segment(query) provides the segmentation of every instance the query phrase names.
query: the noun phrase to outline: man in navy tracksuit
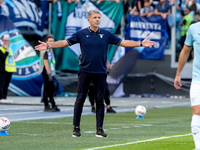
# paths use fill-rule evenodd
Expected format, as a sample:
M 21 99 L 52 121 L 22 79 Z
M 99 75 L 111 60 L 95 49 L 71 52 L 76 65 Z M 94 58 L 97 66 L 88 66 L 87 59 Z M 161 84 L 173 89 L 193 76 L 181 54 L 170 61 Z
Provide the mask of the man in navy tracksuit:
M 74 115 L 73 122 L 74 128 L 72 136 L 75 137 L 81 137 L 80 128 L 80 123 L 82 111 L 90 83 L 93 81 L 96 95 L 97 95 L 96 106 L 96 125 L 97 129 L 96 136 L 99 137 L 107 137 L 107 134 L 105 134 L 103 129 L 104 113 L 104 95 L 106 82 L 107 70 L 106 64 L 107 60 L 107 54 L 108 44 L 112 44 L 119 45 L 125 47 L 140 47 L 138 46 L 151 47 L 156 43 L 152 41 L 148 41 L 149 37 L 140 42 L 140 41 L 123 40 L 118 37 L 114 34 L 106 30 L 99 28 L 101 20 L 101 13 L 97 10 L 90 10 L 88 13 L 88 22 L 90 23 L 90 27 L 80 30 L 75 33 L 69 38 L 67 40 L 63 40 L 48 44 L 44 42 L 39 41 L 40 44 L 35 47 L 36 50 L 45 50 L 51 48 L 59 48 L 73 45 L 77 43 L 80 43 L 81 53 L 80 68 L 78 74 L 78 83 L 77 96 L 76 101 L 74 107 Z

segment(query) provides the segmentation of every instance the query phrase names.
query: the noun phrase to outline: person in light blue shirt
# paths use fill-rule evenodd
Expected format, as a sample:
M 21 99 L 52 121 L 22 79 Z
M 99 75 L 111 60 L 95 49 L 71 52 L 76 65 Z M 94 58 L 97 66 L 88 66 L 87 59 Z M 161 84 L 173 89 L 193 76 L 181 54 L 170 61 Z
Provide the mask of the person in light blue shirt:
M 176 74 L 174 81 L 174 86 L 176 89 L 180 89 L 182 85 L 181 83 L 181 79 L 180 75 L 183 68 L 186 63 L 189 56 L 191 50 L 194 49 L 194 59 L 193 63 L 192 80 L 190 91 L 190 95 L 191 105 L 193 109 L 193 114 L 191 124 L 191 128 L 193 135 L 194 142 L 195 144 L 196 150 L 199 150 L 200 148 L 200 29 L 200 22 L 198 22 L 191 25 L 190 26 L 188 31 L 186 37 L 185 41 L 184 46 L 180 54 L 179 59 L 178 66 Z
M 150 0 L 144 0 L 144 7 L 141 9 L 140 14 L 141 17 L 146 17 L 144 16 L 150 17 L 154 14 L 154 10 L 153 6 L 151 6 Z

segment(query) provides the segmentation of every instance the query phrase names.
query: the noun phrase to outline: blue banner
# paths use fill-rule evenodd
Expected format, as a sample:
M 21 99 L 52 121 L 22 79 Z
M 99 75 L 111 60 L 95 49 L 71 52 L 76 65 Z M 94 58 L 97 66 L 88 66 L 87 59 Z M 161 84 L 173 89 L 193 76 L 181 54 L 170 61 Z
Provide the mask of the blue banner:
M 41 74 L 38 74 L 39 65 L 39 61 L 40 59 L 36 52 L 33 48 L 24 38 L 21 34 L 19 30 L 15 28 L 12 21 L 7 17 L 3 15 L 0 15 L 0 46 L 2 46 L 2 39 L 4 34 L 9 34 L 10 36 L 10 49 L 12 50 L 16 64 L 17 72 L 13 73 L 10 84 L 9 85 L 9 90 L 14 93 L 20 96 L 40 96 L 41 94 L 41 87 L 43 82 L 43 78 Z M 63 86 L 56 82 L 57 90 L 57 94 L 59 94 L 64 91 L 64 90 Z
M 40 36 L 43 36 L 43 32 L 45 20 L 45 18 L 47 10 L 47 6 L 48 2 L 43 0 L 42 2 L 41 0 L 41 7 L 37 7 L 34 1 L 35 0 L 4 0 L 4 2 L 5 3 L 1 4 L 1 13 L 7 16 L 11 19 L 15 26 L 15 27 L 19 28 L 30 27 L 34 32 L 36 34 Z
M 27 42 L 21 34 L 19 30 L 15 28 L 12 22 L 8 17 L 1 15 L 0 16 L 0 46 L 2 46 L 2 39 L 4 34 L 9 34 L 10 36 L 10 49 L 12 50 L 16 64 L 17 72 L 13 73 L 13 74 L 10 85 L 9 86 L 9 90 L 16 94 L 20 96 L 39 96 L 41 92 L 41 86 L 43 81 L 42 76 L 38 74 L 39 64 L 39 57 L 36 53 L 32 46 Z
M 128 40 L 141 41 L 145 39 L 146 37 L 150 36 L 150 40 L 155 41 L 155 45 L 152 47 L 145 48 L 143 47 L 136 47 L 133 49 L 139 50 L 137 51 L 141 53 L 140 55 L 140 58 L 145 59 L 163 59 L 164 55 L 164 51 L 166 43 L 167 37 L 167 22 L 166 18 L 164 21 L 160 16 L 156 15 L 153 15 L 153 16 L 149 18 L 145 17 L 141 17 L 138 15 L 128 15 L 127 18 L 128 24 L 127 22 L 126 31 L 126 39 Z M 126 48 L 126 52 L 128 51 L 134 48 Z

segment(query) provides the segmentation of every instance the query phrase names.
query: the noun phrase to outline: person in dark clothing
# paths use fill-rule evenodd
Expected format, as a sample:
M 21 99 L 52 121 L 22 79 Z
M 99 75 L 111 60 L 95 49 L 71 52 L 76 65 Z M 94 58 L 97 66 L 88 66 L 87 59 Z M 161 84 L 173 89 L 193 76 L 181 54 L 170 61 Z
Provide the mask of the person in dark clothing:
M 91 82 L 88 93 L 90 104 L 91 102 L 91 112 L 92 112 L 96 113 L 95 102 L 96 97 L 94 89 L 94 84 L 92 83 Z M 115 109 L 114 111 L 113 109 L 110 105 L 110 93 L 109 91 L 107 81 L 106 83 L 105 90 L 105 94 L 104 98 L 106 105 L 107 111 L 105 112 L 110 113 L 116 113 Z
M 96 96 L 94 88 L 94 84 L 95 83 L 91 82 L 88 93 L 89 99 L 91 106 L 91 112 L 97 113 L 96 112 L 95 102 L 96 100 Z M 107 82 L 106 81 L 105 92 L 104 98 L 106 105 L 107 111 L 105 112 L 110 113 L 116 113 L 115 109 L 114 111 L 113 109 L 110 105 L 110 93 Z M 109 70 L 110 71 L 112 67 L 109 61 L 107 59 L 107 68 L 108 66 L 107 70 L 107 74 L 109 74 Z
M 3 39 L 3 46 L 0 47 L 0 102 L 6 102 L 4 103 L 11 102 L 13 101 L 7 100 L 7 94 L 9 83 L 10 83 L 13 72 L 16 72 L 15 60 L 14 59 L 13 54 L 9 46 L 9 38 L 10 38 L 9 34 L 4 34 Z
M 105 134 L 103 129 L 104 113 L 104 95 L 106 83 L 107 71 L 106 63 L 107 61 L 107 56 L 108 44 L 112 44 L 119 45 L 125 47 L 138 47 L 136 46 L 151 47 L 156 43 L 152 41 L 147 40 L 151 37 L 148 37 L 142 41 L 123 40 L 118 37 L 114 34 L 109 31 L 103 29 L 99 27 L 101 20 L 101 15 L 100 11 L 96 10 L 90 10 L 88 13 L 88 21 L 90 25 L 88 28 L 82 29 L 76 32 L 70 37 L 67 40 L 63 40 L 52 43 L 47 43 L 39 41 L 40 44 L 35 47 L 36 50 L 45 50 L 51 48 L 58 48 L 70 46 L 80 42 L 81 54 L 81 58 L 79 67 L 80 67 L 78 74 L 78 83 L 77 96 L 76 101 L 74 107 L 74 115 L 73 122 L 74 128 L 72 136 L 75 137 L 81 137 L 80 128 L 80 123 L 83 107 L 88 91 L 91 81 L 93 81 L 95 89 L 96 97 L 96 127 L 97 131 L 96 133 L 96 137 L 107 137 L 106 132 Z
M 42 73 L 43 79 L 44 88 L 43 93 L 44 109 L 45 112 L 51 112 L 60 111 L 60 110 L 57 106 L 54 99 L 54 76 L 56 75 L 55 72 L 55 61 L 52 49 L 48 49 L 45 51 L 40 52 L 40 64 L 39 73 Z M 53 36 L 47 36 L 45 41 L 48 43 L 54 42 L 54 40 Z M 52 105 L 52 107 L 49 106 L 49 102 L 50 101 Z M 49 100 L 48 102 L 48 98 Z
M 171 14 L 171 7 L 168 1 L 167 3 L 167 0 L 160 0 L 160 1 L 156 6 L 154 14 L 157 15 L 159 15 L 163 18 L 161 19 L 166 19 L 169 14 Z

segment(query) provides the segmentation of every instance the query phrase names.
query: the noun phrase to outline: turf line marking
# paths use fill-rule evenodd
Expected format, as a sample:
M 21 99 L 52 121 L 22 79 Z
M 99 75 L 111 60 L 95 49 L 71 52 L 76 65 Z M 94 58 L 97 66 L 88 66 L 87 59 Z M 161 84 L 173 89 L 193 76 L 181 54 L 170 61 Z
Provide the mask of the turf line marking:
M 50 122 L 23 122 L 26 123 L 32 124 L 30 123 L 37 124 L 64 124 L 68 125 L 69 124 L 73 125 L 73 123 L 64 123 Z
M 37 111 L 34 110 L 33 111 L 25 112 L 20 112 L 16 113 L 16 112 L 11 113 L 7 114 L 9 113 L 1 114 L 2 115 L 21 115 L 22 113 L 22 115 L 26 114 L 24 115 L 28 114 L 41 113 L 46 113 L 42 110 L 38 110 L 40 111 L 35 110 Z M 74 109 L 61 109 L 62 112 L 67 110 L 68 111 L 69 110 L 70 111 Z
M 180 137 L 192 135 L 192 133 L 189 134 L 179 135 L 170 136 L 166 137 L 162 137 L 153 139 L 149 139 L 140 141 L 130 142 L 122 144 L 109 145 L 107 146 L 97 147 L 86 149 L 83 150 L 90 150 L 103 149 L 113 147 L 121 146 L 133 144 L 142 143 L 154 141 L 166 139 L 177 137 Z
M 13 119 L 9 119 L 14 122 L 21 121 L 30 120 L 45 119 L 54 119 L 67 117 L 71 117 L 74 115 L 72 114 L 57 115 L 53 115 L 53 113 L 57 113 L 56 112 L 54 112 L 50 114 L 52 114 L 52 116 L 47 115 L 49 116 L 35 117 L 27 118 Z M 92 113 L 84 113 L 81 115 L 89 115 Z
M 37 134 L 33 134 L 23 133 L 17 133 L 20 135 L 24 135 L 33 136 L 37 136 Z

